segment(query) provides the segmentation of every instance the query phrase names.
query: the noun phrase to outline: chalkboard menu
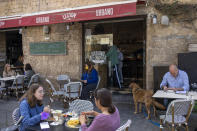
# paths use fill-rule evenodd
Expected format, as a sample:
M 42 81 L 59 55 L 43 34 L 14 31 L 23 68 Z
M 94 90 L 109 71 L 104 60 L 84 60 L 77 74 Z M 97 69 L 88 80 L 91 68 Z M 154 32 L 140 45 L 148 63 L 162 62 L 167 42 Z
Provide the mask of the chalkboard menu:
M 66 42 L 41 42 L 39 43 L 30 43 L 30 54 L 33 55 L 55 55 L 66 54 Z

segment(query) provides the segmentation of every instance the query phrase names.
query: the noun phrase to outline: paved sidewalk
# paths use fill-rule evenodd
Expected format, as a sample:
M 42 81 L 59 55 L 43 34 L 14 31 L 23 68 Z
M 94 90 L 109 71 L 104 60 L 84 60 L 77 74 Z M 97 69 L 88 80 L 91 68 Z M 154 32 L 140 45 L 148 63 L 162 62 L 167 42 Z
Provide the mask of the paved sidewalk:
M 132 98 L 131 94 L 126 94 L 122 95 L 117 93 L 113 93 L 113 100 L 114 104 L 118 107 L 120 113 L 121 121 L 121 125 L 129 119 L 133 120 L 132 121 L 132 124 L 129 130 L 130 131 L 158 131 L 159 129 L 158 125 L 159 121 L 158 117 L 154 117 L 151 113 L 151 121 L 145 119 L 145 112 L 140 114 L 134 114 L 134 107 Z M 5 100 L 0 99 L 0 117 L 1 119 L 0 124 L 0 128 L 8 126 L 13 124 L 11 116 L 13 110 L 18 106 L 18 102 L 17 102 L 15 97 L 11 97 L 8 101 L 4 99 Z M 197 119 L 197 113 L 193 113 L 191 116 L 189 121 L 190 131 L 194 131 L 194 127 L 195 129 L 197 126 L 196 124 L 195 126 Z M 58 101 L 56 101 L 50 106 L 54 109 L 63 109 L 65 110 L 62 103 Z M 48 104 L 49 101 L 46 96 L 44 103 L 45 101 L 45 104 Z

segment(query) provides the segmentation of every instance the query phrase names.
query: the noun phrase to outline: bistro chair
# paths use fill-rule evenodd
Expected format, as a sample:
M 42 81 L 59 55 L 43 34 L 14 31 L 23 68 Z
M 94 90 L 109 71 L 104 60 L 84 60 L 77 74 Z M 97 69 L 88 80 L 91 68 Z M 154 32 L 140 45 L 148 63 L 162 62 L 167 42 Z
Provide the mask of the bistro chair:
M 71 82 L 69 83 L 64 85 L 64 89 L 65 91 L 64 95 L 67 102 L 68 101 L 70 104 L 70 101 L 77 99 L 79 99 L 80 95 L 81 97 L 82 87 L 82 83 L 80 82 Z
M 51 94 L 52 99 L 51 97 L 50 100 L 50 101 L 54 101 L 53 100 L 52 98 L 56 97 L 59 99 L 61 99 L 63 97 L 64 93 L 65 92 L 61 90 L 57 91 L 54 86 L 50 80 L 46 79 L 46 82 L 49 84 L 51 91 L 50 90 Z
M 162 131 L 163 127 L 164 124 L 166 123 L 172 126 L 172 131 L 175 131 L 176 126 L 178 126 L 185 125 L 186 131 L 189 131 L 188 124 L 188 120 L 194 106 L 194 101 L 192 100 L 173 100 L 169 105 L 167 110 L 166 115 L 161 115 L 160 118 L 160 131 Z
M 1 85 L 0 86 L 0 98 L 1 98 L 6 95 L 6 93 L 5 82 L 1 81 L 0 80 Z M 1 78 L 1 77 L 0 76 L 0 78 Z
M 82 112 L 92 111 L 93 109 L 93 105 L 90 101 L 77 99 L 77 100 L 72 101 L 69 106 L 69 110 L 70 112 L 74 112 L 78 114 L 80 114 Z
M 12 118 L 15 125 L 16 124 L 20 117 L 19 114 L 19 108 L 15 108 L 12 114 Z
M 95 90 L 99 88 L 100 81 L 101 79 L 99 75 L 98 76 L 98 80 L 97 85 Z M 88 92 L 90 93 L 90 100 L 92 100 L 93 96 L 94 92 L 93 94 L 94 91 L 92 91 Z
M 31 78 L 29 82 L 27 87 L 28 87 L 29 90 L 29 86 L 30 87 L 32 83 L 38 83 L 39 82 L 40 74 L 38 73 L 36 74 L 34 74 Z
M 16 75 L 16 78 L 13 83 L 11 87 L 8 87 L 9 93 L 10 95 L 10 91 L 13 90 L 15 91 L 17 99 L 18 99 L 19 90 L 22 90 L 22 93 L 24 93 L 24 77 L 26 76 L 22 75 L 18 75 L 17 77 Z
M 58 83 L 60 84 L 59 89 L 60 91 L 61 89 L 61 85 L 62 85 L 66 84 L 70 82 L 70 77 L 67 75 L 59 75 L 57 78 Z
M 117 131 L 128 131 L 129 128 L 132 122 L 130 119 L 128 121 L 116 130 Z
M 8 127 L 0 129 L 2 131 L 18 131 L 19 130 L 18 126 L 19 128 L 20 124 L 22 121 L 24 117 L 22 116 L 19 117 L 19 108 L 17 108 L 13 111 L 12 116 L 12 118 L 14 123 L 15 124 Z

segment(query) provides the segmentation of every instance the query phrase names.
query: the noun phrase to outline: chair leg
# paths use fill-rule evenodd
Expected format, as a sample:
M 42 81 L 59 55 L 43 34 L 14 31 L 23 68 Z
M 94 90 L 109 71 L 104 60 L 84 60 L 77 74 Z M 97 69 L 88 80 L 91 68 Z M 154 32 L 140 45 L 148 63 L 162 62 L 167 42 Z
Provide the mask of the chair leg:
M 189 128 L 187 124 L 186 125 L 186 131 L 189 131 Z
M 175 131 L 175 127 L 176 126 L 172 125 L 172 131 Z
M 162 131 L 163 127 L 163 121 L 164 120 L 160 119 L 160 131 Z
M 18 91 L 16 89 L 16 95 L 18 101 Z

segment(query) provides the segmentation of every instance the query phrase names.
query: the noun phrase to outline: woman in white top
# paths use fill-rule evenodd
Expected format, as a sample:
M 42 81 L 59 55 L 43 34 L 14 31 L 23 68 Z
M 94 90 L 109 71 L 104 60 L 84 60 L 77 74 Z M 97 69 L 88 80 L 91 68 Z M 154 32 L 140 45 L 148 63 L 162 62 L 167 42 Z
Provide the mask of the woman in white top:
M 15 73 L 11 68 L 10 64 L 6 64 L 4 68 L 3 75 L 3 77 L 7 77 L 14 76 Z

